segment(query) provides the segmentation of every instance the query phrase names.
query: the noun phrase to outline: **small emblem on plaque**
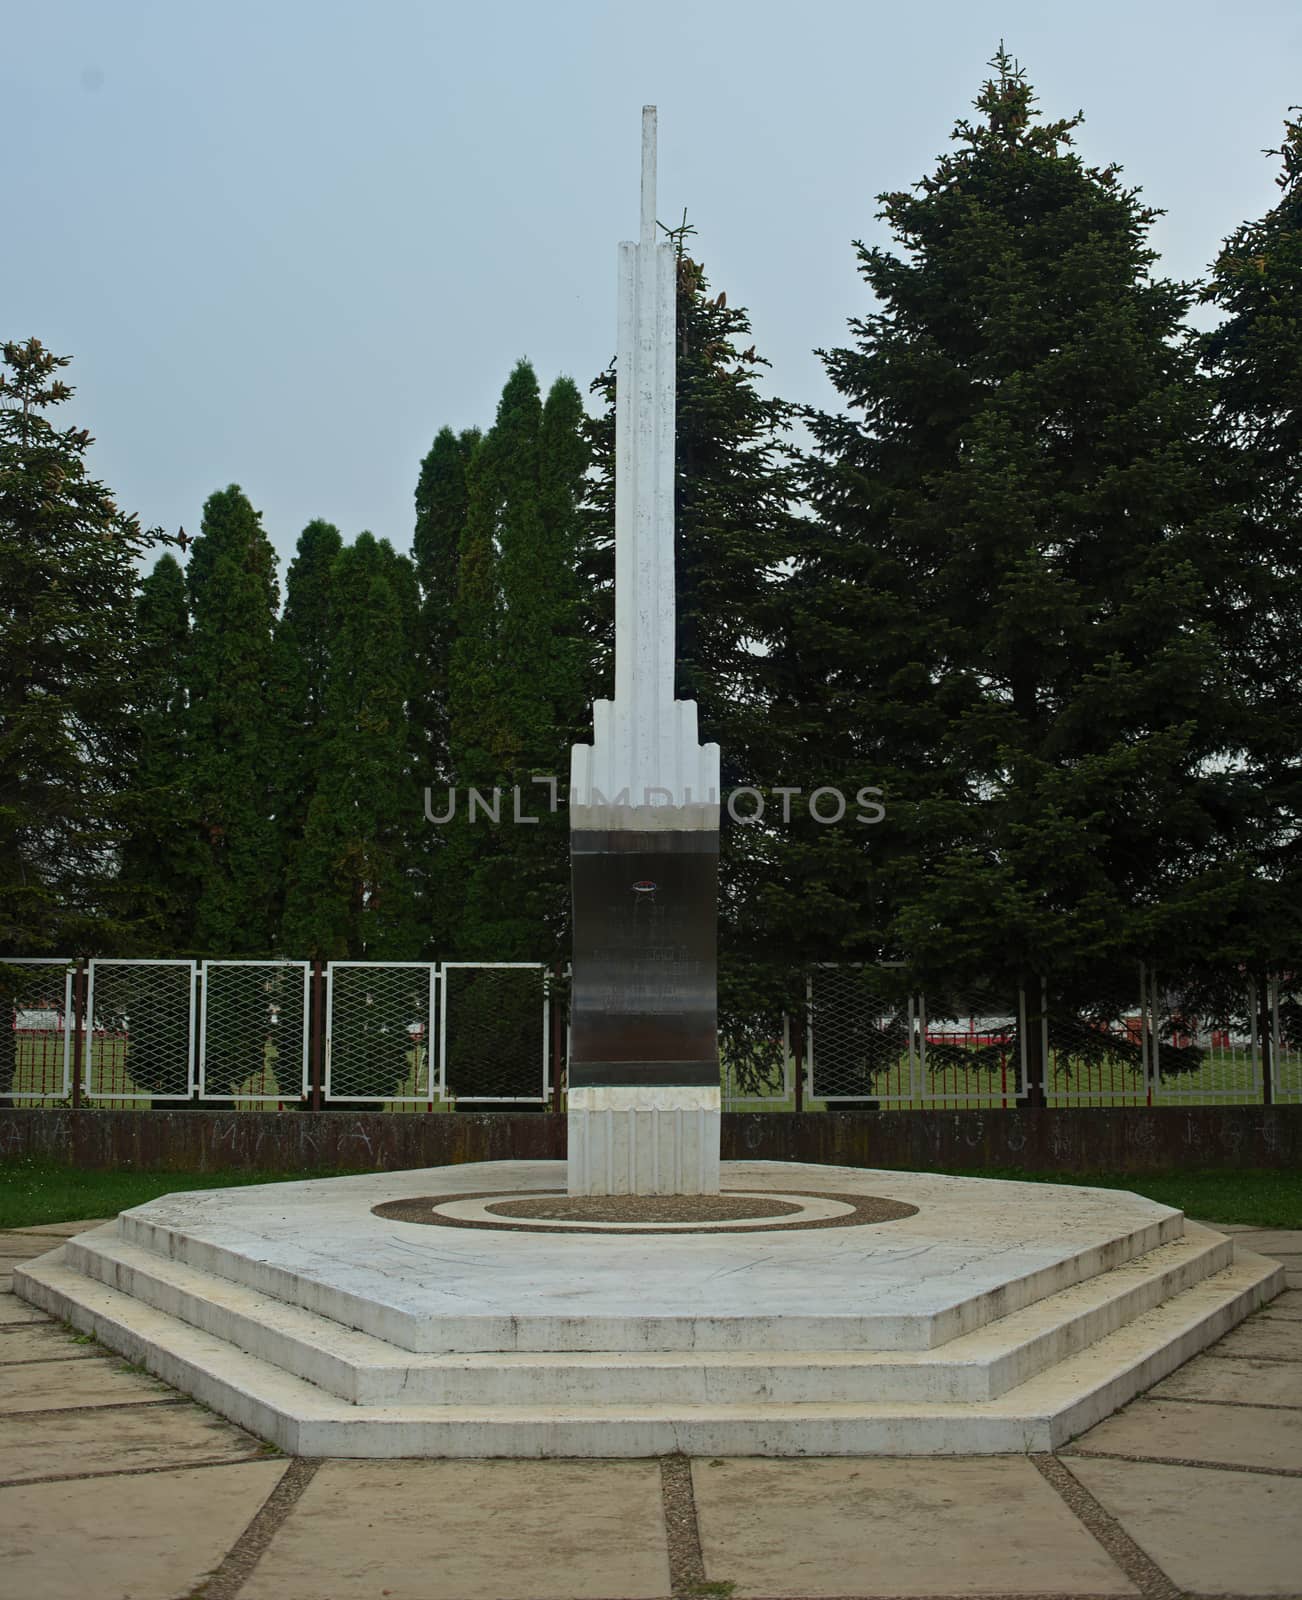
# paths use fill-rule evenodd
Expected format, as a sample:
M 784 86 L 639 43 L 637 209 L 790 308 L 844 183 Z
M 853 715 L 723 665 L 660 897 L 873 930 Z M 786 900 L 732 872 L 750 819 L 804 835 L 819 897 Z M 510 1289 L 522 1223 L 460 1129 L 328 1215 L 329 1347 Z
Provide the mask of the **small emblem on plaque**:
M 649 880 L 638 880 L 632 884 L 633 892 L 640 895 L 645 895 L 654 893 L 657 888 L 656 882 Z

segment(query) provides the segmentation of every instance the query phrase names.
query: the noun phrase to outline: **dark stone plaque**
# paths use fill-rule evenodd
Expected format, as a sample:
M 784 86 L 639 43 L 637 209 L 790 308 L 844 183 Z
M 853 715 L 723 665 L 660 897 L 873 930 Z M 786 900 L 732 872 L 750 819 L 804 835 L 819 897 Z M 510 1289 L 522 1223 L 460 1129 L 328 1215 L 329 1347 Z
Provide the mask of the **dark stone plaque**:
M 569 1086 L 718 1085 L 716 928 L 718 831 L 575 831 L 571 835 L 574 935 Z

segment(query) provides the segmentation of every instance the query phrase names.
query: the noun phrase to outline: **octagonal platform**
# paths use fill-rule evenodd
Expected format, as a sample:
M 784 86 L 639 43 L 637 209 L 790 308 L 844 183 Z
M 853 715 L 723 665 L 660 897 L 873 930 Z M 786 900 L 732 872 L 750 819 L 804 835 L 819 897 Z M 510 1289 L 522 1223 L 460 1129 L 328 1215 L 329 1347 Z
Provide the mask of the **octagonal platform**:
M 725 1163 L 718 1214 L 640 1222 L 625 1203 L 606 1216 L 565 1219 L 565 1164 L 505 1162 L 171 1195 L 137 1208 L 16 1271 L 15 1290 L 284 1449 L 305 1455 L 566 1456 L 994 1453 L 1054 1449 L 1193 1356 L 1283 1287 L 1282 1269 L 1162 1205 L 1125 1192 L 781 1163 Z

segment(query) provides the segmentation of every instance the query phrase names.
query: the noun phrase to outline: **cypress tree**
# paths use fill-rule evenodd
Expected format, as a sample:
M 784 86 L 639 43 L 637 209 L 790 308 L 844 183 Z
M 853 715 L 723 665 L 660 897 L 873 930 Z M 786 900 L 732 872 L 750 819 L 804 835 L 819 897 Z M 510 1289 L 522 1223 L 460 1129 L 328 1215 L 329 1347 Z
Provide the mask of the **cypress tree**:
M 284 608 L 274 630 L 272 677 L 275 723 L 276 812 L 282 862 L 286 862 L 301 840 L 321 758 L 322 731 L 331 639 L 331 570 L 343 546 L 338 528 L 318 518 L 304 528 L 287 573 Z
M 256 512 L 236 484 L 209 497 L 187 569 L 193 626 L 187 666 L 192 788 L 205 860 L 196 915 L 196 940 L 207 955 L 266 955 L 273 946 L 281 858 L 275 811 L 277 718 L 271 689 L 273 628 L 278 596 L 274 553 Z
M 506 382 L 494 425 L 471 460 L 454 625 L 450 705 L 453 769 L 460 786 L 503 791 L 498 826 L 462 814 L 445 833 L 447 880 L 460 886 L 464 911 L 454 939 L 462 954 L 483 959 L 544 959 L 559 949 L 568 917 L 568 869 L 563 815 L 549 810 L 549 790 L 531 783 L 536 774 L 567 782 L 568 752 L 586 701 L 589 646 L 584 636 L 577 575 L 581 494 L 587 459 L 581 400 L 570 379 L 557 379 L 544 406 L 532 367 L 521 361 Z M 516 825 L 511 790 L 521 789 L 521 813 L 539 820 Z
M 1227 770 L 1229 710 L 1216 656 L 1207 549 L 1214 513 L 1201 447 L 1208 404 L 1183 332 L 1190 289 L 1153 275 L 1148 234 L 1154 215 L 1110 168 L 1088 168 L 1070 147 L 1079 118 L 1041 123 L 1024 73 L 1001 48 L 976 103 L 980 119 L 957 124 L 954 148 L 914 190 L 880 197 L 899 251 L 856 247 L 876 307 L 851 325 L 856 342 L 823 358 L 849 414 L 815 417 L 811 490 L 820 519 L 789 591 L 799 686 L 822 749 L 848 782 L 875 782 L 887 790 L 888 822 L 855 840 L 843 832 L 811 841 L 820 917 L 845 954 L 909 957 L 916 977 L 938 988 L 998 980 L 1002 993 L 1044 977 L 1057 996 L 1112 981 L 1134 994 L 1137 962 L 1157 956 L 1171 973 L 1219 940 L 1234 887 L 1234 778 Z
M 196 950 L 195 914 L 203 861 L 193 813 L 188 771 L 186 666 L 190 644 L 185 574 L 171 553 L 163 555 L 141 585 L 135 609 L 135 655 L 132 687 L 133 765 L 130 783 L 131 829 L 123 848 L 122 877 L 135 897 L 143 942 L 149 952 L 168 957 Z
M 303 836 L 290 861 L 283 938 L 285 949 L 320 959 L 408 960 L 417 957 L 422 941 L 410 854 L 421 808 L 407 719 L 413 679 L 414 586 L 409 565 L 387 543 L 365 533 L 337 556 L 330 573 L 330 635 L 317 781 L 307 812 Z
M 549 640 L 545 662 L 551 726 L 545 744 L 533 759 L 564 786 L 568 780 L 569 749 L 575 741 L 587 737 L 593 693 L 593 649 L 582 573 L 589 526 L 585 505 L 591 450 L 582 398 L 574 381 L 562 375 L 553 382 L 543 405 L 540 431 L 539 476 L 541 516 L 546 556 Z
M 421 466 L 415 497 L 416 515 L 412 557 L 420 593 L 420 618 L 418 638 L 419 681 L 415 717 L 424 734 L 423 769 L 430 784 L 446 778 L 449 764 L 449 676 L 454 636 L 460 549 L 468 508 L 467 468 L 482 438 L 478 429 L 467 429 L 458 435 L 446 426 L 437 434 Z

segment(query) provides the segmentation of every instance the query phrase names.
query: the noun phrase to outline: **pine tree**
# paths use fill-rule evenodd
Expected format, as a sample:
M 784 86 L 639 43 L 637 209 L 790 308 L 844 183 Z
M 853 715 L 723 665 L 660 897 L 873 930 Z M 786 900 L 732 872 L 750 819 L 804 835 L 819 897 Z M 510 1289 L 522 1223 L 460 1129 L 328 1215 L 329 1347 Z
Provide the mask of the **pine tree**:
M 158 536 L 119 510 L 106 486 L 88 475 L 85 457 L 92 440 L 84 430 L 56 427 L 47 413 L 74 393 L 59 375 L 71 358 L 52 355 L 36 338 L 4 344 L 0 391 L 0 612 L 6 620 L 0 632 L 0 951 L 24 955 L 110 949 L 129 934 L 124 917 L 134 889 L 116 871 L 127 822 L 123 801 L 133 754 L 128 694 L 132 677 L 133 621 L 138 562 Z
M 995 981 L 1003 993 L 1043 977 L 1055 996 L 1109 980 L 1134 991 L 1138 961 L 1158 957 L 1169 974 L 1218 942 L 1236 889 L 1234 776 L 1227 768 L 1230 712 L 1219 676 L 1208 577 L 1213 506 L 1200 447 L 1208 404 L 1183 332 L 1190 289 L 1152 275 L 1151 212 L 1109 167 L 1088 168 L 1071 149 L 1078 118 L 1041 123 L 1026 76 L 1001 48 L 976 104 L 980 119 L 957 124 L 954 148 L 914 190 L 880 197 L 899 253 L 858 245 L 860 269 L 878 304 L 851 327 L 856 342 L 823 358 L 850 414 L 816 417 L 812 494 L 821 520 L 790 586 L 795 684 L 820 755 L 845 784 L 876 783 L 886 789 L 887 821 L 861 837 L 823 828 L 805 864 L 813 914 L 845 955 L 906 957 L 936 992 Z
M 289 868 L 283 942 L 286 950 L 319 959 L 411 960 L 417 957 L 422 941 L 411 856 L 421 810 L 408 722 L 413 676 L 415 589 L 409 565 L 384 542 L 365 532 L 336 558 L 330 573 L 330 634 L 319 764 L 301 843 L 294 850 Z
M 271 688 L 273 627 L 278 597 L 274 553 L 257 513 L 237 485 L 211 495 L 204 509 L 201 534 L 192 547 L 187 573 L 192 615 L 191 644 L 187 661 L 191 786 L 205 858 L 196 915 L 196 942 L 209 955 L 267 955 L 273 946 L 281 864 L 279 832 L 275 816 L 277 717 Z
M 1227 507 L 1226 530 L 1216 549 L 1216 606 L 1221 649 L 1233 675 L 1243 760 L 1252 787 L 1255 870 L 1240 920 L 1241 956 L 1258 973 L 1284 968 L 1296 958 L 1302 897 L 1302 641 L 1302 524 L 1302 121 L 1286 120 L 1280 157 L 1279 201 L 1262 219 L 1241 225 L 1225 243 L 1201 298 L 1224 314 L 1221 323 L 1201 340 L 1201 356 L 1216 386 L 1215 431 L 1221 487 Z
M 129 788 L 130 832 L 123 846 L 121 876 L 135 898 L 143 945 L 152 955 L 173 956 L 196 951 L 195 913 L 203 862 L 192 806 L 187 739 L 186 665 L 189 649 L 189 626 L 185 574 L 171 553 L 163 555 L 141 585 L 134 618 L 135 656 L 132 681 L 133 762 Z

